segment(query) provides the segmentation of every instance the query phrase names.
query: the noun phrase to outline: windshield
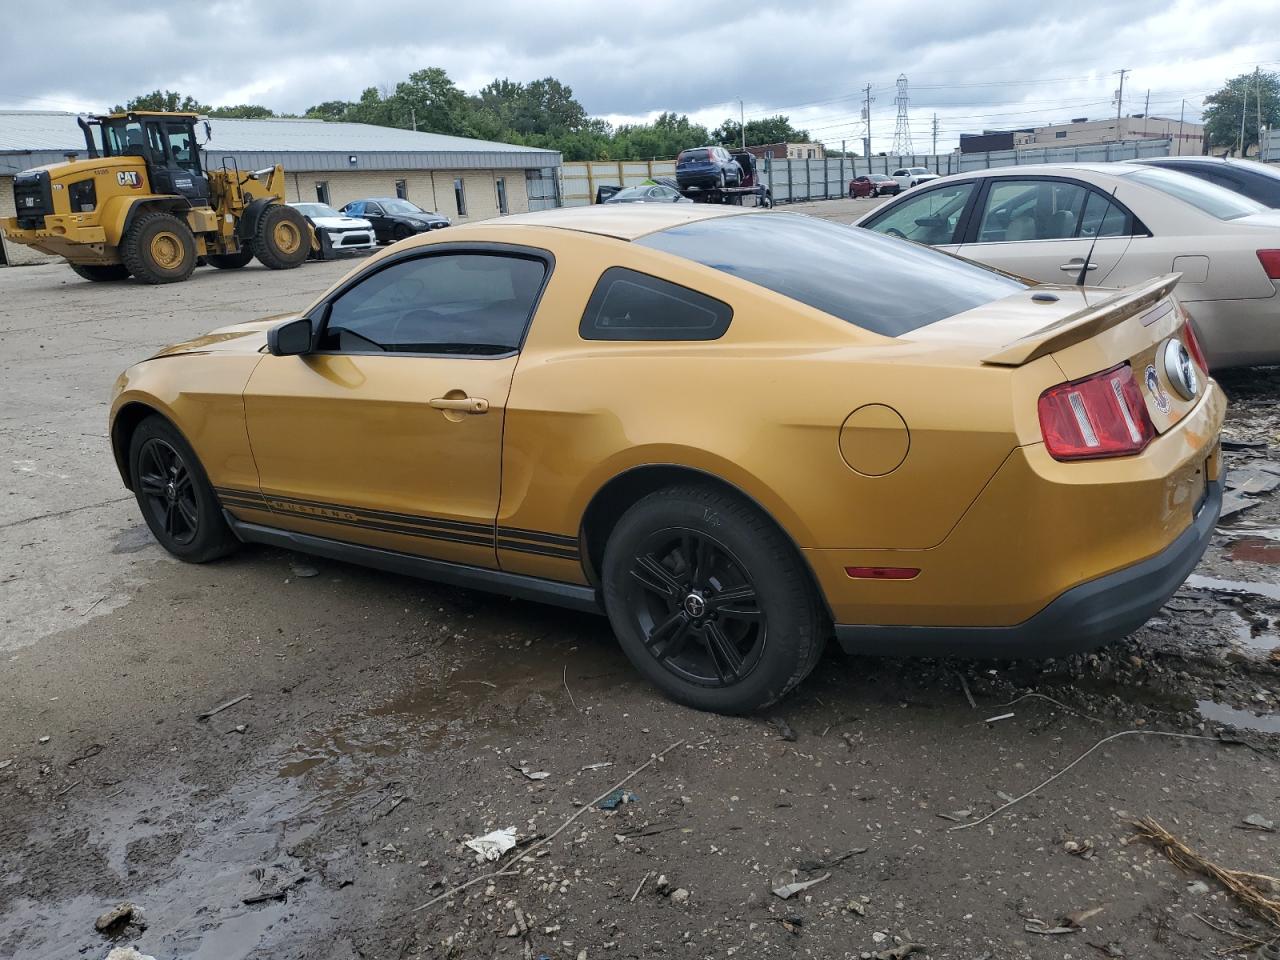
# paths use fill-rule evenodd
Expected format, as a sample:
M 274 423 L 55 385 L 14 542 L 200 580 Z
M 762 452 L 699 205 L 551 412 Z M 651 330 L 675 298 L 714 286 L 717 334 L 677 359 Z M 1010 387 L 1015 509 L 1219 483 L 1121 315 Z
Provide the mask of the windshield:
M 661 250 L 741 278 L 878 334 L 897 336 L 1025 289 L 1025 285 L 1004 275 L 917 244 L 904 242 L 865 230 L 798 214 L 774 213 L 718 217 L 680 225 L 638 239 L 637 244 Z
M 292 205 L 306 216 L 313 218 L 336 217 L 341 217 L 342 215 L 328 205 L 320 203 L 298 203 Z
M 423 209 L 405 199 L 395 199 L 387 199 L 379 201 L 384 211 L 391 214 L 412 215 L 418 215 L 426 213 Z
M 1130 175 L 1132 179 L 1172 197 L 1190 204 L 1202 211 L 1222 220 L 1231 220 L 1268 210 L 1265 206 L 1227 189 L 1191 176 L 1160 168 L 1148 167 Z

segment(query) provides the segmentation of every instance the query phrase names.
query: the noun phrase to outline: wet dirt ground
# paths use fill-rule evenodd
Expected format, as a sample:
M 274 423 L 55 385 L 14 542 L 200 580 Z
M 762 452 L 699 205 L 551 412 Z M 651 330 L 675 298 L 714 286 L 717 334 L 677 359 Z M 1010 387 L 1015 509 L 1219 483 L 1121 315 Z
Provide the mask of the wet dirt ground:
M 1206 857 L 1229 868 L 1276 873 L 1280 835 L 1244 823 L 1279 819 L 1280 494 L 1261 491 L 1222 525 L 1197 573 L 1161 614 L 1124 643 L 1092 655 L 1048 662 L 910 661 L 849 657 L 832 648 L 809 681 L 766 717 L 731 720 L 671 706 L 636 678 L 601 619 L 259 548 L 201 568 L 173 561 L 152 542 L 114 472 L 105 438 L 105 395 L 117 370 L 160 345 L 232 320 L 299 307 L 348 267 L 324 263 L 289 273 L 200 271 L 191 283 L 165 288 L 85 284 L 57 266 L 0 270 L 0 425 L 6 480 L 0 514 L 0 958 L 99 958 L 127 943 L 160 960 L 264 958 L 539 957 L 837 957 L 925 955 L 938 958 L 1202 957 L 1277 932 L 1245 913 L 1213 880 L 1201 885 L 1135 836 L 1129 820 L 1149 815 Z M 1232 397 L 1226 457 L 1235 481 L 1252 490 L 1280 457 L 1280 372 L 1252 371 L 1222 377 Z M 479 865 L 463 841 L 514 826 L 520 847 L 496 865 Z M 144 922 L 100 935 L 93 920 L 124 899 L 141 907 Z M 594 802 L 662 750 L 623 787 L 631 800 L 605 812 Z M 442 896 L 527 853 L 510 873 Z M 822 879 L 784 901 L 772 887 Z M 204 721 L 198 715 L 247 695 Z

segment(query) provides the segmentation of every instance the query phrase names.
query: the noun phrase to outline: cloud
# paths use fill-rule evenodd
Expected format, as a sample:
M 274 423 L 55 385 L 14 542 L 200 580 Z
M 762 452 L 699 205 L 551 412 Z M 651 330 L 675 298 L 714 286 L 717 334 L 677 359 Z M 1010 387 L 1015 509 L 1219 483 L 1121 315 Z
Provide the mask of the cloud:
M 320 101 L 355 98 L 368 86 L 388 87 L 423 66 L 443 66 L 464 89 L 473 90 L 497 76 L 527 80 L 552 74 L 570 85 L 589 112 L 622 121 L 675 109 L 710 125 L 737 114 L 740 97 L 749 116 L 783 112 L 827 142 L 861 138 L 860 87 L 873 83 L 872 134 L 877 142 L 891 138 L 894 127 L 894 79 L 902 72 L 910 78 L 912 132 L 919 145 L 928 142 L 933 113 L 937 112 L 940 145 L 953 143 L 959 132 L 1110 114 L 1118 67 L 1128 67 L 1125 111 L 1139 110 L 1150 87 L 1152 113 L 1176 114 L 1185 96 L 1189 118 L 1197 117 L 1202 96 L 1259 61 L 1280 59 L 1272 32 L 1273 0 L 1088 0 L 1072 5 L 1038 5 L 1019 0 L 915 0 L 909 5 L 872 6 L 852 0 L 650 2 L 624 7 L 580 0 L 438 2 L 323 0 L 287 5 L 241 2 L 174 2 L 144 9 L 83 0 L 72 19 L 54 3 L 23 9 L 23 35 L 58 38 L 58 72 L 48 70 L 48 49 L 39 44 L 9 43 L 0 66 L 0 105 L 36 109 L 100 109 L 155 88 L 177 89 L 212 104 L 255 102 L 297 113 Z

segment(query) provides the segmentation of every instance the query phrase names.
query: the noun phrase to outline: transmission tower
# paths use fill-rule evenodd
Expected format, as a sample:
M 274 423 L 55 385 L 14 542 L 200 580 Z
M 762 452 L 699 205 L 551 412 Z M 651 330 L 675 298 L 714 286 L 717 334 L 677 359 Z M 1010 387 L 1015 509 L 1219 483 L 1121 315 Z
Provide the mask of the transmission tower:
M 897 80 L 897 95 L 895 99 L 897 110 L 897 115 L 894 138 L 891 153 L 898 156 L 913 155 L 914 153 L 909 125 L 908 112 L 909 101 L 908 90 L 908 80 L 905 74 L 901 74 Z

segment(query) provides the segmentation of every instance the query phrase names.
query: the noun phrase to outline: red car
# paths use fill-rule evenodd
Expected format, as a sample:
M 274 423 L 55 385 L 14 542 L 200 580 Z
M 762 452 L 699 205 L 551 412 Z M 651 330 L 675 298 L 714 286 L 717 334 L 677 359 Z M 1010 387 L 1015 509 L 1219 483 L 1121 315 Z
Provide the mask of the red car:
M 900 185 L 894 180 L 885 174 L 859 175 L 848 182 L 848 196 L 852 198 L 873 197 L 898 194 L 901 190 Z

